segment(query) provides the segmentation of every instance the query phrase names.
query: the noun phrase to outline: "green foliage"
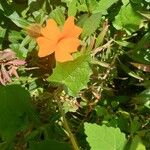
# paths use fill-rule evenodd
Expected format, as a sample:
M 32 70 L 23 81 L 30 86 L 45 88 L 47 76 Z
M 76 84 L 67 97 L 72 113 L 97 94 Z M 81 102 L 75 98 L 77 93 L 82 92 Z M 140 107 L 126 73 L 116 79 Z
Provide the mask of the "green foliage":
M 107 9 L 112 6 L 112 5 L 118 1 L 119 0 L 110 0 L 112 1 L 106 0 L 100 0 L 97 4 L 96 6 L 95 4 L 95 8 L 93 10 L 94 14 L 95 13 L 99 12 L 105 15 L 107 14 Z M 93 0 L 91 0 L 91 1 L 92 1 Z
M 106 150 L 110 149 L 111 150 L 123 150 L 125 146 L 126 142 L 125 134 L 121 133 L 119 129 L 117 127 L 116 129 L 111 127 L 108 127 L 104 125 L 103 126 L 99 126 L 95 124 L 87 123 L 83 124 L 85 125 L 85 133 L 87 136 L 87 140 L 91 148 L 91 150 L 97 150 L 101 149 Z
M 61 150 L 67 150 L 65 149 L 70 150 L 71 150 L 71 146 L 70 148 L 69 144 L 60 143 L 52 140 L 46 140 L 40 143 L 31 142 L 29 146 L 30 147 L 29 150 L 44 150 L 42 149 L 46 150 L 50 149 Z
M 68 16 L 75 16 L 77 12 L 77 7 L 78 1 L 76 0 L 71 0 L 73 1 L 69 1 L 67 6 L 68 8 Z
M 14 31 L 10 31 L 12 32 L 9 34 L 9 40 L 13 42 L 14 43 L 12 43 L 8 46 L 14 51 L 17 53 L 17 57 L 21 58 L 25 58 L 27 57 L 27 53 L 32 50 L 33 50 L 33 49 L 35 46 L 35 41 L 31 39 L 28 35 L 25 37 L 24 38 L 25 34 L 26 33 Z M 21 40 L 21 44 L 20 42 Z
M 150 150 L 150 115 L 150 17 L 150 0 L 50 0 L 0 0 L 0 150 L 47 150 L 51 149 L 66 150 L 74 149 L 89 150 L 146 150 Z M 38 52 L 37 37 L 41 36 L 41 28 L 45 26 L 48 19 L 54 19 L 61 31 L 68 16 L 75 16 L 75 24 L 83 29 L 80 38 L 81 44 L 78 48 L 78 52 L 72 53 L 74 60 L 63 63 L 58 63 L 55 59 L 54 53 L 48 56 L 41 58 L 38 57 Z M 19 67 L 19 58 L 27 63 Z M 29 27 L 32 29 L 30 32 Z
M 11 21 L 17 25 L 19 27 L 24 28 L 30 25 L 25 19 L 21 18 L 17 12 L 12 9 L 11 5 L 8 4 L 7 1 L 1 1 L 0 4 L 1 7 L 5 16 L 10 19 L 11 19 Z
M 120 62 L 120 65 L 121 67 L 128 75 L 140 80 L 143 80 L 143 78 L 142 78 L 134 72 L 127 67 L 127 66 Z
M 5 87 L 4 86 L 0 86 L 0 127 L 0 135 L 2 136 L 3 140 L 8 140 L 8 141 L 13 139 L 19 131 L 23 130 L 31 123 L 30 120 L 37 120 L 34 107 L 32 105 L 31 98 L 28 92 L 23 88 L 18 85 L 10 85 Z
M 94 14 L 87 18 L 84 23 L 83 28 L 83 36 L 82 34 L 83 38 L 85 36 L 89 36 L 93 33 L 94 33 L 96 29 L 97 29 L 99 25 L 101 20 L 100 21 L 101 15 L 100 13 L 95 13 L 97 14 Z
M 87 54 L 83 54 L 85 55 L 80 56 L 73 61 L 64 63 L 58 63 L 55 68 L 53 73 L 48 79 L 48 81 L 55 82 L 57 82 L 65 85 L 68 90 L 68 94 L 74 96 L 76 96 L 79 92 L 81 90 L 86 87 L 87 83 L 89 80 L 91 74 L 91 70 L 89 66 L 89 55 Z M 65 67 L 65 71 L 64 69 Z
M 1 27 L 0 28 L 0 45 L 1 43 L 0 48 L 2 48 L 2 46 L 3 38 L 4 38 L 6 33 L 6 29 Z
M 99 13 L 106 15 L 107 13 L 107 9 L 111 7 L 112 5 L 118 1 L 119 0 L 112 0 L 111 2 L 108 0 L 99 0 L 101 1 L 93 0 L 80 0 L 82 1 L 78 0 L 63 0 L 63 3 L 64 1 L 67 5 L 68 9 L 68 14 L 69 16 L 72 15 L 74 16 L 77 12 L 78 11 L 86 11 L 92 13 L 92 14 Z
M 150 39 L 150 34 L 149 32 L 145 34 L 137 44 L 134 48 L 134 52 L 133 50 L 130 56 L 130 57 L 136 61 L 141 62 L 139 63 L 149 64 L 150 62 L 150 48 L 148 47 Z
M 133 9 L 131 4 L 125 4 L 127 5 L 123 5 L 120 10 L 118 14 L 115 18 L 115 21 L 113 23 L 114 27 L 118 30 L 125 30 L 130 33 L 134 32 L 138 30 L 141 22 L 142 22 L 142 17 L 135 11 Z
M 133 139 L 130 149 L 131 150 L 146 150 L 146 149 L 141 140 L 139 136 L 135 136 Z
M 62 9 L 59 7 L 57 7 L 57 8 L 53 10 L 50 14 L 50 17 L 54 19 L 55 19 L 55 20 L 59 25 L 63 25 L 65 20 L 64 12 L 63 9 Z
M 142 92 L 138 95 L 134 97 L 134 101 L 135 100 L 137 104 L 149 104 L 146 106 L 150 108 L 150 88 L 148 88 Z

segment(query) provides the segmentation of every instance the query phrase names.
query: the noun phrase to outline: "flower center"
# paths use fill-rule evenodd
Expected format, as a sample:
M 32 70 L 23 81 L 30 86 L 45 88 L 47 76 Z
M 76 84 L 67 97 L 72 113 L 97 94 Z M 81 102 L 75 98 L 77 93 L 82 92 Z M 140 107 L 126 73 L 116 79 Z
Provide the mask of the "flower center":
M 58 43 L 67 37 L 63 36 L 61 36 L 58 40 L 58 42 L 56 43 Z

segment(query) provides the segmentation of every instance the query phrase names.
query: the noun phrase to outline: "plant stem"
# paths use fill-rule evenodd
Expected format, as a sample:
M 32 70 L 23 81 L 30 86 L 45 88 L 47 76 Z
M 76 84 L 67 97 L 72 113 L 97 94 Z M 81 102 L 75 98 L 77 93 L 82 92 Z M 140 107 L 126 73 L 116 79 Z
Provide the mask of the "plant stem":
M 63 121 L 64 127 L 68 133 L 68 135 L 69 137 L 74 150 L 80 150 L 78 146 L 77 142 L 73 134 L 74 133 L 72 133 L 67 120 L 65 116 L 65 113 L 62 107 L 62 105 L 59 99 L 57 97 L 57 101 L 59 108 L 60 113 L 63 118 Z

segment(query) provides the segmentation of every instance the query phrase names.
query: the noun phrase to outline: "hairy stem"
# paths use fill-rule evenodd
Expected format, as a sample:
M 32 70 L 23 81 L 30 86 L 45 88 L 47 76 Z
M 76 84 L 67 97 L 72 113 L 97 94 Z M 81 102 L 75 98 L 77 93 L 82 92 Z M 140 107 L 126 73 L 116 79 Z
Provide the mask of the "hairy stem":
M 72 133 L 67 120 L 65 116 L 65 112 L 64 111 L 61 103 L 59 99 L 58 100 L 58 95 L 57 94 L 59 93 L 55 94 L 56 95 L 55 98 L 56 98 L 60 113 L 63 119 L 63 123 L 64 127 L 67 132 L 70 139 L 70 141 L 72 145 L 74 150 L 80 150 L 78 146 L 77 142 L 73 134 L 74 133 Z

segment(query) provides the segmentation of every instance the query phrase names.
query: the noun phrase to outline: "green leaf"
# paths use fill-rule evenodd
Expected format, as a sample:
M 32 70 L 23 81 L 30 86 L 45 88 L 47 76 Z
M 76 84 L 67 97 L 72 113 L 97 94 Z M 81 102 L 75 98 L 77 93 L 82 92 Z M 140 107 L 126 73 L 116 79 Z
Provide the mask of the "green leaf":
M 150 32 L 147 32 L 140 40 L 140 41 L 136 44 L 135 49 L 138 50 L 143 48 L 143 45 L 145 49 L 149 47 L 150 45 L 150 41 L 149 43 L 150 39 Z
M 98 13 L 94 14 L 87 18 L 84 23 L 83 27 L 83 31 L 82 36 L 84 37 L 85 36 L 89 36 L 94 33 L 99 26 L 101 21 L 101 13 Z
M 5 29 L 0 26 L 0 38 L 4 38 L 6 31 L 6 29 Z
M 53 140 L 44 140 L 46 141 L 38 142 L 30 142 L 29 146 L 29 150 L 71 150 L 71 146 L 69 144 L 65 143 L 60 143 Z
M 6 29 L 5 29 L 0 26 L 0 49 L 2 49 L 2 44 L 6 33 Z
M 129 150 L 146 150 L 146 148 L 143 144 L 140 137 L 137 135 L 133 138 L 133 139 Z
M 67 3 L 68 9 L 68 16 L 75 16 L 77 12 L 77 2 L 79 1 L 75 0 L 70 0 L 72 1 L 69 1 L 68 5 Z
M 26 58 L 28 50 L 29 49 L 27 49 L 24 47 L 22 47 L 20 48 L 19 44 L 13 43 L 14 44 L 10 44 L 9 46 L 15 53 L 16 51 L 16 56 L 21 59 L 22 59 Z
M 131 125 L 130 130 L 132 131 L 130 131 L 132 134 L 137 133 L 135 132 L 139 130 L 141 125 L 140 126 L 139 118 L 137 117 L 133 117 L 135 118 L 131 121 Z
M 150 20 L 150 12 L 148 11 L 144 12 L 139 12 L 140 14 L 149 20 Z
M 150 50 L 149 45 L 150 47 L 150 41 L 149 43 L 150 39 L 150 33 L 148 33 L 150 32 L 146 33 L 136 45 L 134 48 L 134 50 L 129 54 L 129 58 L 130 57 L 134 60 L 141 63 L 146 64 L 148 64 L 149 66 L 150 62 Z
M 95 11 L 96 6 L 97 8 L 98 2 L 95 0 L 87 0 L 87 4 L 88 6 L 90 11 L 93 12 L 94 9 Z
M 119 61 L 121 68 L 130 76 L 140 80 L 143 80 L 143 78 L 141 77 L 133 71 L 127 66 L 123 64 L 123 63 Z
M 25 29 L 26 28 L 31 25 L 30 24 L 30 23 L 24 19 L 19 16 L 15 11 L 14 13 L 10 14 L 12 15 L 6 16 L 11 19 L 11 21 L 15 23 L 17 26 Z
M 16 134 L 16 133 L 22 129 L 24 129 L 29 123 L 29 117 L 31 120 L 31 118 L 35 119 L 34 112 L 35 114 L 35 111 L 32 105 L 30 96 L 28 92 L 23 88 L 18 85 L 10 85 L 8 86 L 0 86 L 0 134 L 4 139 L 9 140 L 13 138 Z
M 103 29 L 98 36 L 96 40 L 95 47 L 97 47 L 103 44 L 104 39 L 106 34 L 108 31 L 108 25 L 107 25 L 103 27 Z
M 25 28 L 31 24 L 28 22 L 28 21 L 21 17 L 19 15 L 16 11 L 11 8 L 13 7 L 6 2 L 8 1 L 2 1 L 0 2 L 0 6 L 2 9 L 4 14 L 7 18 L 12 19 L 10 20 L 18 26 L 18 27 Z
M 93 0 L 83 0 L 79 2 L 78 3 L 78 7 L 77 5 L 78 11 L 84 12 L 85 11 L 91 13 L 91 14 L 100 13 L 104 15 L 107 14 L 107 9 L 112 6 L 112 5 L 118 1 L 119 0 L 110 0 L 112 1 L 108 0 L 99 0 L 101 1 Z
M 89 54 L 84 54 L 73 61 L 62 63 L 57 63 L 56 67 L 53 72 L 52 76 L 49 77 L 47 81 L 60 83 L 66 85 L 67 89 L 68 89 L 68 93 L 73 96 L 76 96 L 80 90 L 81 90 L 86 87 L 87 84 L 89 80 L 91 73 L 91 69 L 90 69 L 88 61 L 89 61 Z
M 42 10 L 44 9 L 39 9 L 41 10 L 38 10 L 32 13 L 33 17 L 32 19 L 31 17 L 27 20 L 30 20 L 35 23 L 35 22 L 41 24 L 42 24 L 46 21 L 44 20 L 47 20 L 47 15 L 45 15 L 45 11 Z M 33 18 L 34 18 L 34 19 L 33 20 Z
M 79 5 L 78 6 L 78 11 L 81 12 L 88 12 L 88 8 L 87 7 L 86 2 L 83 2 L 87 0 L 83 0 L 81 4 Z
M 126 4 L 128 5 L 123 5 L 120 10 L 118 14 L 115 18 L 115 22 L 114 20 L 113 25 L 117 30 L 125 30 L 129 33 L 135 32 L 135 31 L 139 29 L 139 26 L 142 20 L 142 17 L 135 11 L 133 9 L 131 5 L 132 4 Z
M 7 18 L 8 16 L 9 20 L 10 18 L 12 22 L 15 23 L 18 27 L 26 29 L 24 28 L 28 28 L 26 27 L 30 26 L 30 23 L 24 19 L 19 16 L 16 12 L 14 12 L 10 15 L 6 15 Z
M 148 101 L 150 104 L 150 88 L 148 88 L 145 90 L 135 97 L 134 96 L 134 100 L 135 100 L 137 104 L 146 104 Z M 149 107 L 150 107 L 150 106 L 149 105 Z
M 36 46 L 35 39 L 33 39 L 22 30 L 18 32 L 19 31 L 12 30 L 9 34 L 8 38 L 11 43 L 10 42 L 9 46 L 12 50 L 16 52 L 17 57 L 23 59 L 27 57 L 27 53 L 33 50 Z
M 13 30 L 11 30 L 10 34 L 9 32 L 9 37 L 8 37 L 10 42 L 15 43 L 19 43 L 19 41 L 21 41 L 25 38 L 22 36 L 25 36 L 21 33 L 23 32 L 18 31 L 20 32 Z
M 85 131 L 86 136 L 87 134 L 87 140 L 91 148 L 91 150 L 123 150 L 126 144 L 126 141 L 125 134 L 121 132 L 119 128 L 108 127 L 104 125 L 102 126 L 96 125 L 98 124 L 85 123 L 84 125 Z
M 146 49 L 142 48 L 143 49 L 139 49 L 131 52 L 132 53 L 128 56 L 131 58 L 136 61 L 144 64 L 148 64 L 149 66 L 150 62 L 150 49 Z
M 10 32 L 9 37 L 9 41 L 10 39 L 11 44 L 9 44 L 9 46 L 12 50 L 16 52 L 17 57 L 22 58 L 20 59 L 26 58 L 28 51 L 31 51 L 31 47 L 32 49 L 35 47 L 35 42 L 32 38 L 31 40 L 31 37 L 27 35 L 27 36 L 21 31 L 19 32 L 15 31 L 11 31 L 13 32 Z M 31 46 L 32 43 L 32 47 Z
M 122 40 L 120 41 L 116 41 L 114 42 L 123 47 L 133 48 L 132 49 L 135 47 L 135 44 L 133 43 Z
M 23 39 L 23 41 L 19 44 L 19 48 L 17 52 L 17 55 L 19 55 L 20 56 L 20 58 L 26 58 L 28 50 L 24 47 L 31 42 L 32 39 L 31 39 L 31 37 L 28 35 Z M 20 53 L 18 54 L 18 53 Z M 19 54 L 20 54 L 20 55 Z
M 96 106 L 95 110 L 98 116 L 100 116 L 100 117 L 108 115 L 107 109 L 105 107 L 101 106 L 97 105 L 99 106 Z
M 50 18 L 51 16 L 59 25 L 63 25 L 65 21 L 64 10 L 63 12 L 62 8 L 58 7 L 57 8 L 53 10 L 50 14 Z
M 108 0 L 100 0 L 100 1 L 97 5 L 97 6 L 93 11 L 93 13 L 102 13 L 103 15 L 107 14 L 107 9 L 112 6 L 112 5 L 118 1 L 119 0 L 110 0 L 112 1 Z

